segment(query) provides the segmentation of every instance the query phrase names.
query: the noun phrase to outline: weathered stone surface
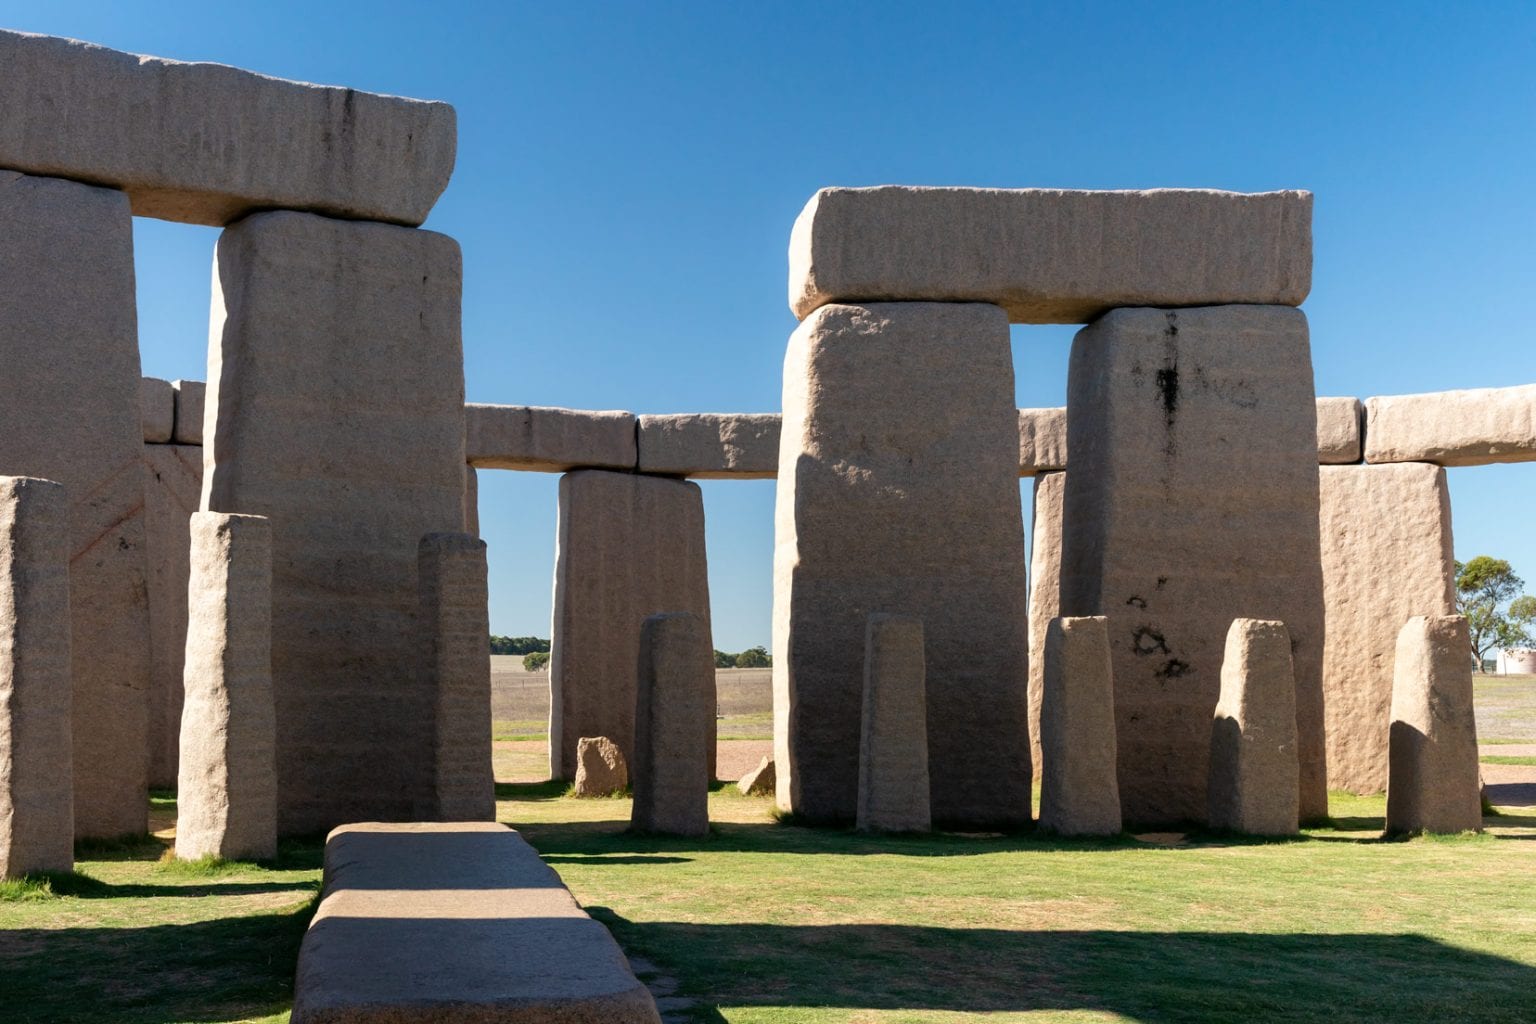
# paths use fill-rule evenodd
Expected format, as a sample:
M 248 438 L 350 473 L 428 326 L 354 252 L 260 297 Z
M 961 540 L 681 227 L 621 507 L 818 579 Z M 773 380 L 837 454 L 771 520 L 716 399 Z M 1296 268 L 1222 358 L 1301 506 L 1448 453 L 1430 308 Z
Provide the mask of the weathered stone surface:
M 638 466 L 640 472 L 708 479 L 767 479 L 777 476 L 781 418 L 778 414 L 706 414 L 644 415 L 638 418 Z
M 427 668 L 426 688 L 435 695 L 435 785 L 438 817 L 450 821 L 495 820 L 495 802 L 491 739 L 491 679 L 488 608 L 488 574 L 485 541 L 457 532 L 427 534 L 417 548 L 420 609 Z
M 143 438 L 130 211 L 123 194 L 72 182 L 0 171 L 0 474 L 46 478 L 62 483 L 73 507 L 70 533 L 75 823 L 81 837 L 108 837 L 143 832 L 147 823 L 146 745 L 150 653 L 145 571 Z M 0 62 L 8 88 L 0 120 L 13 115 L 20 100 L 11 88 L 13 70 L 0 43 Z
M 151 659 L 151 680 L 148 703 L 149 785 L 168 788 L 176 785 L 183 688 L 183 674 L 188 608 L 189 550 L 189 519 L 199 506 L 202 475 L 202 448 L 167 444 L 145 446 L 143 451 L 147 472 L 145 483 L 145 530 Z
M 0 30 L 0 65 L 6 68 L 7 101 L 0 110 L 0 166 L 98 183 L 126 191 L 137 216 L 221 226 L 262 208 L 306 210 L 342 217 L 419 225 L 448 183 L 456 155 L 456 116 L 451 105 L 281 80 L 218 64 L 179 62 L 121 52 L 79 41 Z
M 277 788 L 271 654 L 273 549 L 271 524 L 264 517 L 198 512 L 190 520 L 190 570 L 187 641 L 178 787 L 176 854 L 179 858 L 269 859 L 277 854 Z
M 479 536 L 480 531 L 479 524 L 478 474 L 475 468 L 466 464 L 465 469 L 464 488 L 465 532 L 473 536 Z
M 578 741 L 577 754 L 577 766 L 574 784 L 574 795 L 581 797 L 603 797 L 624 791 L 629 786 L 628 767 L 624 755 L 618 746 L 606 737 L 583 737 Z
M 931 812 L 935 822 L 990 827 L 1029 821 L 1030 773 L 1025 694 L 1027 674 L 1027 600 L 1018 476 L 1018 424 L 1007 319 L 997 307 L 977 304 L 895 303 L 870 306 L 826 306 L 802 323 L 790 340 L 785 363 L 783 440 L 777 489 L 774 622 L 775 756 L 779 805 L 815 820 L 855 820 L 866 617 L 875 610 L 922 620 L 926 645 Z
M 1318 462 L 1323 465 L 1351 464 L 1360 462 L 1362 457 L 1362 441 L 1363 405 L 1358 399 L 1350 397 L 1319 397 L 1316 401 L 1318 453 Z
M 205 449 L 204 508 L 269 516 L 274 538 L 273 681 L 276 704 L 280 835 L 314 833 L 348 820 L 435 818 L 437 811 L 433 776 L 436 698 L 421 672 L 417 551 L 421 536 L 463 530 L 463 377 L 460 332 L 460 257 L 457 243 L 433 232 L 334 220 L 296 212 L 250 216 L 224 232 L 218 245 L 210 345 L 209 423 L 218 424 Z
M 1120 792 L 1125 820 L 1144 824 L 1205 818 L 1211 711 L 1218 700 L 1224 639 L 1234 617 L 1277 619 L 1286 623 L 1294 643 L 1302 819 L 1326 815 L 1322 677 L 1323 617 L 1315 406 L 1305 314 L 1277 306 L 1229 306 L 1191 310 L 1125 309 L 1114 311 L 1076 335 L 1069 372 L 1069 430 L 1072 459 L 1065 490 L 1061 594 L 1062 615 L 1107 615 L 1113 660 Z
M 618 411 L 592 411 L 545 407 L 510 406 L 473 403 L 466 407 L 466 450 L 469 463 L 478 468 L 557 472 L 586 468 L 633 470 L 637 462 L 637 418 L 633 413 Z
M 1064 473 L 1042 473 L 1034 479 L 1031 546 L 1030 552 L 1028 716 L 1033 774 L 1037 780 L 1041 773 L 1041 707 L 1044 691 L 1044 663 L 1042 655 L 1050 622 L 1059 615 L 1062 523 L 1062 514 L 1065 480 Z
M 1380 793 L 1387 787 L 1388 739 L 1396 644 L 1403 623 L 1413 616 L 1454 613 L 1454 560 L 1450 498 L 1444 469 L 1426 464 L 1327 466 L 1320 468 L 1320 519 L 1327 630 L 1323 666 L 1329 787 L 1360 794 Z
M 1386 826 L 1388 833 L 1481 831 L 1482 825 L 1476 730 L 1473 709 L 1472 650 L 1467 620 L 1459 615 L 1412 617 L 1403 627 L 1396 646 L 1390 733 L 1390 774 L 1387 790 Z
M 173 384 L 175 395 L 175 416 L 174 443 L 188 445 L 202 445 L 204 441 L 204 424 L 206 393 L 206 383 L 198 381 L 176 380 Z
M 1064 835 L 1114 835 L 1122 830 L 1117 768 L 1113 682 L 1107 619 L 1103 617 L 1054 618 L 1048 624 L 1043 651 L 1036 659 L 1044 663 L 1044 691 L 1041 712 L 1042 779 L 1039 827 Z
M 1067 457 L 1066 432 L 1066 407 L 1040 409 L 1018 409 L 1019 425 L 1019 476 L 1033 476 L 1041 472 L 1065 470 Z
M 632 767 L 635 763 L 634 734 L 641 623 L 648 616 L 668 611 L 690 611 L 709 621 L 709 598 L 702 496 L 697 484 L 675 479 L 599 471 L 577 471 L 562 477 L 559 487 L 559 511 L 550 674 L 551 699 L 550 768 L 552 778 L 574 778 L 578 740 L 584 736 L 607 736 L 620 747 Z
M 771 756 L 765 755 L 757 767 L 742 777 L 738 782 L 738 790 L 745 795 L 773 795 L 776 787 L 776 779 L 775 762 Z
M 1367 398 L 1365 403 L 1366 415 L 1365 460 L 1370 463 L 1424 462 L 1447 466 L 1468 466 L 1536 461 L 1536 384 L 1511 387 L 1447 391 L 1435 393 Z
M 301 946 L 295 984 L 292 1024 L 429 1024 L 450 1020 L 492 1024 L 528 1024 L 540 1021 L 660 1024 L 655 1003 L 606 929 L 583 912 L 554 872 L 516 832 L 494 823 L 350 825 L 335 830 L 327 840 L 322 901 Z
M 71 749 L 70 600 L 69 586 L 70 502 L 64 488 L 56 482 L 29 477 L 0 477 L 0 879 L 18 878 L 33 872 L 65 872 L 72 871 L 74 831 Z
M 910 300 L 992 303 L 1002 307 L 1014 323 L 1087 323 L 1114 307 L 1165 307 L 1240 303 L 1301 304 L 1311 287 L 1311 193 L 1292 191 L 1244 194 L 1211 190 L 1082 191 L 1039 189 L 926 188 L 883 186 L 872 188 L 827 188 L 815 194 L 795 222 L 790 245 L 789 302 L 798 318 L 825 304 Z
M 174 428 L 175 393 L 171 383 L 157 378 L 143 377 L 140 382 L 140 403 L 144 442 L 151 444 L 167 443 L 171 440 Z
M 1208 824 L 1214 828 L 1258 835 L 1288 835 L 1298 832 L 1299 810 L 1295 681 L 1289 634 L 1283 622 L 1240 618 L 1234 620 L 1228 632 L 1221 672 L 1221 689 L 1212 724 L 1208 794 Z
M 635 711 L 632 828 L 640 831 L 695 836 L 708 833 L 708 792 L 711 775 L 709 753 L 714 746 L 716 696 L 711 637 L 708 618 L 689 611 L 649 615 L 640 630 L 638 685 Z
M 872 612 L 868 618 L 865 647 L 857 825 L 860 830 L 893 831 L 928 831 L 932 826 L 929 785 L 924 642 L 921 620 Z

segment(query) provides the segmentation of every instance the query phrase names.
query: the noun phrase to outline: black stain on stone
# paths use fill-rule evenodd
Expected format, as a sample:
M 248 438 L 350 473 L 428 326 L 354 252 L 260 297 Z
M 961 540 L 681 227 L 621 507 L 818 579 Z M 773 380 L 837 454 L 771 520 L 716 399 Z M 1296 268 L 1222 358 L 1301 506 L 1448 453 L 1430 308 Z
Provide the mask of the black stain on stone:
M 1138 626 L 1133 633 L 1133 653 L 1139 656 L 1157 653 L 1168 654 L 1169 652 L 1164 636 L 1160 633 L 1148 626 Z
M 1166 425 L 1171 428 L 1175 420 L 1179 402 L 1179 372 L 1176 360 L 1172 365 L 1158 370 L 1156 374 L 1156 381 L 1164 411 Z
M 1156 590 L 1162 591 L 1168 582 L 1169 577 L 1165 576 L 1159 576 L 1156 583 Z
M 1188 662 L 1175 658 L 1171 658 L 1154 673 L 1159 679 L 1170 679 L 1182 677 L 1190 671 L 1191 667 Z
M 1133 595 L 1125 601 L 1125 605 L 1145 610 L 1147 606 L 1147 602 L 1141 596 Z

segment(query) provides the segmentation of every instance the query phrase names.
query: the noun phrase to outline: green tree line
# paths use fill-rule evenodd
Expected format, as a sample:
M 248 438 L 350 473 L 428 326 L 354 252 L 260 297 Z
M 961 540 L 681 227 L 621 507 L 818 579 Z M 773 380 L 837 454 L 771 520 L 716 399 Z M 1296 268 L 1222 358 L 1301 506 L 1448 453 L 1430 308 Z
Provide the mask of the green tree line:
M 490 652 L 495 655 L 525 655 L 537 652 L 549 652 L 551 648 L 551 640 L 535 637 L 511 637 L 490 635 Z

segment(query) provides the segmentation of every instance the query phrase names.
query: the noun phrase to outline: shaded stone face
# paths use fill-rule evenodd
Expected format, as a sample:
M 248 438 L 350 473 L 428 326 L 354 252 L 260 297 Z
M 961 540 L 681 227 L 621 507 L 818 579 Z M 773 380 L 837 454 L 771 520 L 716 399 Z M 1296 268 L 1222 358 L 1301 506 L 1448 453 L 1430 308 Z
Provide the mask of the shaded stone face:
M 1116 745 L 1112 670 L 1106 618 L 1100 617 L 1054 618 L 1048 625 L 1041 660 L 1044 664 L 1044 691 L 1041 711 L 1042 779 L 1039 827 L 1064 835 L 1112 835 L 1121 832 L 1121 810 L 1116 773 Z
M 923 630 L 920 620 L 875 612 L 868 617 L 865 643 L 863 705 L 861 725 L 858 804 L 856 824 L 860 830 L 891 831 L 928 831 L 931 826 Z
M 1411 617 L 1401 630 L 1396 647 L 1390 730 L 1390 771 L 1387 789 L 1386 826 L 1388 833 L 1481 831 L 1482 825 L 1477 741 L 1473 707 L 1472 650 L 1467 620 L 1461 615 Z
M 1228 632 L 1221 670 L 1221 691 L 1213 719 L 1208 787 L 1208 822 L 1210 827 L 1257 835 L 1286 835 L 1298 832 L 1298 768 L 1296 738 L 1295 681 L 1289 634 L 1283 622 L 1237 618 Z
M 619 747 L 606 737 L 582 737 L 579 741 L 577 751 L 577 766 L 574 784 L 574 794 L 579 797 L 603 797 L 623 792 L 629 785 L 628 765 Z
M 1204 819 L 1212 710 L 1218 700 L 1224 639 L 1235 617 L 1279 619 L 1291 630 L 1296 677 L 1301 816 L 1309 819 L 1326 813 L 1322 690 L 1323 620 L 1315 408 L 1306 319 L 1298 310 L 1272 306 L 1225 306 L 1184 310 L 1120 309 L 1078 333 L 1070 360 L 1068 413 L 1071 462 L 1065 489 L 1061 594 L 1062 614 L 1107 616 L 1114 673 L 1120 795 L 1126 820 L 1146 824 Z
M 145 482 L 145 522 L 151 656 L 151 685 L 149 693 L 149 781 L 152 786 L 170 788 L 176 784 L 183 687 L 183 667 L 186 639 L 189 557 L 189 521 L 200 500 L 203 455 L 201 447 L 163 444 L 144 446 L 143 455 L 147 470 Z
M 709 752 L 714 746 L 715 687 L 711 636 L 707 619 L 687 611 L 648 616 L 641 625 L 632 781 L 634 794 L 630 826 L 638 831 L 693 836 L 708 833 Z

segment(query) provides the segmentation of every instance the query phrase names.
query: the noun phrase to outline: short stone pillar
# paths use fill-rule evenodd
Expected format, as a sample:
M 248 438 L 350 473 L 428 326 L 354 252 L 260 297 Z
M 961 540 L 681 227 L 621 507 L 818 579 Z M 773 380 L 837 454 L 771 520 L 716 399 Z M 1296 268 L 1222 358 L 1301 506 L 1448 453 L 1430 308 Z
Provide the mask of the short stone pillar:
M 715 687 L 712 646 L 708 622 L 691 611 L 650 615 L 641 625 L 631 781 L 634 796 L 630 826 L 638 831 L 700 837 L 708 832 L 709 748 L 714 743 Z
M 1212 724 L 1208 780 L 1208 823 L 1212 828 L 1256 835 L 1288 835 L 1298 832 L 1299 802 L 1295 681 L 1289 632 L 1283 622 L 1240 618 L 1233 621 L 1227 635 L 1221 671 L 1221 689 Z
M 1042 473 L 1033 479 L 1032 531 L 1029 567 L 1029 663 L 1028 708 L 1032 763 L 1035 779 L 1042 775 L 1041 711 L 1044 691 L 1044 652 L 1049 625 L 1059 614 L 1063 495 L 1066 475 L 1059 471 Z
M 71 747 L 71 625 L 69 584 L 70 506 L 63 485 L 38 478 L 0 476 L 0 878 L 15 878 L 37 872 L 67 872 L 73 869 L 74 828 Z
M 899 832 L 928 831 L 931 827 L 924 631 L 920 619 L 877 613 L 868 616 L 865 641 L 864 678 L 856 824 L 859 830 Z
M 418 583 L 428 685 L 436 697 L 434 774 L 438 817 L 450 821 L 494 820 L 496 812 L 491 737 L 491 677 L 489 644 L 487 547 L 484 541 L 464 533 L 432 533 L 422 538 L 418 548 Z
M 189 610 L 179 762 L 176 855 L 184 860 L 210 856 L 228 859 L 259 860 L 276 856 L 277 796 L 274 698 L 272 680 L 272 531 L 266 517 L 199 512 L 191 516 Z
M 1477 741 L 1473 707 L 1472 651 L 1468 623 L 1463 616 L 1415 616 L 1404 625 L 1397 640 L 1390 725 L 1386 823 L 1388 833 L 1482 831 Z
M 629 786 L 628 765 L 620 748 L 606 737 L 582 737 L 578 744 L 578 764 L 572 792 L 576 797 L 605 797 L 624 792 Z
M 1123 829 L 1116 769 L 1116 741 L 1112 665 L 1106 617 L 1053 618 L 1048 625 L 1041 657 L 1044 666 L 1041 710 L 1042 782 L 1039 825 L 1043 829 L 1064 835 L 1115 835 Z

